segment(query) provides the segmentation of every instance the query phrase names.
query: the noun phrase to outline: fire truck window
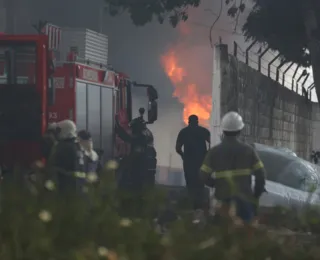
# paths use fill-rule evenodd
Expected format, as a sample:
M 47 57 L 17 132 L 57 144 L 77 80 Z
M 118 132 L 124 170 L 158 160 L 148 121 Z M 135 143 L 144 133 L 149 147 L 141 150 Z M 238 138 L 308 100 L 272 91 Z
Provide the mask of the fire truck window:
M 41 100 L 40 96 L 32 86 L 28 86 L 21 88 L 17 86 L 13 86 L 12 88 L 0 88 L 0 142 L 3 141 L 35 141 L 40 139 L 41 135 L 42 114 L 41 107 Z
M 77 128 L 80 130 L 87 130 L 87 85 L 83 83 L 79 82 L 77 82 L 76 85 L 76 118 Z
M 29 43 L 22 43 L 14 44 L 16 43 L 11 43 L 7 45 L 0 44 L 0 84 L 36 84 L 36 45 Z
M 114 117 L 113 104 L 113 90 L 109 88 L 102 88 L 101 102 L 102 114 L 102 138 L 101 142 L 102 144 L 102 148 L 104 151 L 104 159 L 106 160 L 111 159 L 113 150 L 112 143 L 113 145 L 113 126 L 114 128 L 113 121 Z
M 100 145 L 100 138 L 101 140 L 100 133 L 100 87 L 95 85 L 88 85 L 88 131 L 91 133 L 93 141 L 94 148 L 101 148 Z

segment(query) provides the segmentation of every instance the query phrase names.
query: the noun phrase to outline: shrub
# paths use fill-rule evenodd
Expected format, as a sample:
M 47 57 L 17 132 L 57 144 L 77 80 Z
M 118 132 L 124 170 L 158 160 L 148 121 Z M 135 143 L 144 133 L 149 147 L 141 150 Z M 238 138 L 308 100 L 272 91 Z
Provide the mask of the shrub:
M 62 195 L 57 190 L 57 184 L 53 175 L 49 169 L 41 168 L 36 171 L 34 182 L 27 185 L 20 178 L 22 172 L 17 172 L 8 180 L 2 183 L 1 192 L 0 235 L 0 260 L 96 260 L 100 259 L 119 260 L 166 260 L 227 259 L 282 259 L 319 259 L 320 255 L 315 241 L 304 242 L 296 235 L 286 235 L 274 233 L 264 229 L 244 227 L 241 222 L 234 221 L 233 215 L 226 221 L 227 225 L 218 224 L 195 225 L 191 223 L 189 216 L 180 213 L 181 217 L 170 223 L 166 234 L 160 234 L 155 227 L 154 219 L 160 206 L 164 208 L 164 193 L 157 190 L 146 192 L 141 199 L 142 194 L 132 193 L 123 194 L 116 189 L 114 169 L 104 169 L 99 181 L 94 173 L 88 175 L 86 184 L 78 195 Z M 316 226 L 314 222 L 314 230 L 318 230 Z

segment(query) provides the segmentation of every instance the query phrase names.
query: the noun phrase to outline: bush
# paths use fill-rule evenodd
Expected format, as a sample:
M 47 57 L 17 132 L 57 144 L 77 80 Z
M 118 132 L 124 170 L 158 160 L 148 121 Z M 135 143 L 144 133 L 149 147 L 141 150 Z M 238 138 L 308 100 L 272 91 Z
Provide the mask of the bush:
M 180 218 L 170 223 L 165 234 L 158 233 L 153 219 L 158 211 L 159 205 L 164 208 L 163 192 L 147 191 L 142 199 L 135 193 L 124 194 L 116 189 L 113 166 L 108 168 L 104 170 L 98 182 L 96 174 L 89 174 L 82 193 L 77 195 L 61 195 L 56 189 L 57 184 L 53 175 L 49 169 L 42 168 L 37 170 L 35 180 L 32 184 L 26 185 L 19 176 L 19 172 L 15 172 L 11 179 L 2 184 L 1 193 L 0 236 L 0 260 L 96 260 L 100 259 L 119 260 L 166 260 L 227 259 L 273 259 L 319 259 L 320 255 L 315 241 L 310 241 L 303 243 L 297 235 L 282 235 L 258 228 L 244 227 L 241 222 L 234 220 L 234 216 L 220 224 L 192 225 L 190 217 L 181 213 Z

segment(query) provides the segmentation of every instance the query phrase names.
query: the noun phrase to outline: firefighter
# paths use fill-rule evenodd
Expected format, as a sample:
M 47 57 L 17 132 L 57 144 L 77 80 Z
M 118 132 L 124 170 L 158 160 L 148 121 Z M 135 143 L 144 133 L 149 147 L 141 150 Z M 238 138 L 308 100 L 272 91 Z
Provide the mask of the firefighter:
M 179 133 L 176 142 L 176 151 L 181 157 L 183 161 L 183 167 L 185 176 L 186 184 L 187 189 L 192 201 L 194 210 L 196 215 L 198 210 L 202 210 L 204 208 L 205 192 L 205 188 L 204 184 L 199 175 L 199 171 L 207 151 L 207 143 L 210 147 L 210 132 L 206 128 L 199 126 L 198 121 L 198 117 L 195 115 L 190 115 L 189 118 L 189 122 L 188 126 L 182 129 Z
M 157 155 L 156 151 L 154 147 L 154 138 L 152 132 L 146 127 L 146 123 L 143 118 L 144 108 L 139 109 L 140 116 L 132 120 L 129 125 L 131 129 L 132 135 L 128 134 L 117 122 L 117 133 L 122 140 L 131 144 L 131 151 L 129 156 L 127 159 L 127 163 L 126 168 L 130 168 L 130 170 L 123 170 L 122 175 L 120 179 L 120 185 L 123 186 L 123 185 L 137 190 L 141 190 L 143 188 L 149 188 L 155 185 L 155 178 L 157 161 L 156 157 Z
M 77 139 L 77 131 L 76 126 L 73 121 L 68 120 L 64 120 L 56 124 L 59 130 L 58 141 L 57 145 L 55 147 L 52 161 L 57 174 L 58 185 L 60 190 L 64 192 L 69 192 L 82 191 L 83 186 L 86 181 L 86 175 L 84 171 L 84 154 L 82 149 Z
M 243 119 L 237 112 L 228 112 L 223 118 L 221 124 L 224 136 L 221 143 L 215 146 L 209 150 L 201 167 L 200 173 L 208 186 L 215 187 L 215 198 L 222 203 L 221 213 L 225 213 L 230 209 L 230 205 L 235 205 L 236 211 L 236 215 L 246 223 L 250 223 L 255 216 L 255 206 L 265 189 L 265 170 L 263 164 L 259 158 L 253 147 L 242 142 L 237 138 L 244 127 Z M 255 175 L 255 185 L 253 191 L 251 186 L 252 179 L 251 175 Z
M 42 151 L 42 154 L 46 160 L 48 160 L 51 154 L 53 148 L 57 142 L 58 134 L 59 134 L 58 131 L 59 131 L 56 123 L 53 123 L 49 125 L 47 130 L 44 135 L 42 139 L 42 143 L 41 147 Z
M 101 167 L 100 164 L 99 157 L 95 150 L 93 148 L 93 144 L 91 135 L 88 131 L 84 130 L 80 130 L 78 134 L 78 139 L 81 146 L 84 152 L 84 159 L 85 171 L 86 173 L 93 172 L 98 172 Z
M 117 120 L 116 129 L 117 133 L 122 140 L 131 144 L 131 150 L 129 155 L 124 159 L 120 165 L 121 167 L 120 176 L 118 180 L 119 189 L 121 192 L 119 193 L 120 197 L 121 209 L 124 211 L 123 214 L 133 217 L 142 217 L 145 209 L 145 200 L 153 189 L 155 183 L 156 163 L 157 165 L 156 152 L 153 141 L 154 141 L 152 132 L 146 127 L 146 123 L 143 118 L 144 109 L 139 109 L 140 116 L 134 119 L 130 122 L 131 134 L 128 134 L 120 125 Z

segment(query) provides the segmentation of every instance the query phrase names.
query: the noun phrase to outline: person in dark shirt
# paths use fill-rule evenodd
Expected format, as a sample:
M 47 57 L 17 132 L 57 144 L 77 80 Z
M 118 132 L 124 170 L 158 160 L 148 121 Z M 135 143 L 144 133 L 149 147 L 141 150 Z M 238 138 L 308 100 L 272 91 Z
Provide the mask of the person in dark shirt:
M 198 121 L 198 117 L 195 115 L 191 115 L 189 118 L 189 122 L 188 126 L 184 128 L 179 132 L 176 143 L 176 151 L 181 157 L 183 161 L 183 166 L 188 193 L 192 200 L 195 212 L 196 211 L 204 208 L 204 184 L 199 175 L 199 171 L 208 149 L 207 145 L 210 146 L 210 132 L 206 128 L 199 126 Z

